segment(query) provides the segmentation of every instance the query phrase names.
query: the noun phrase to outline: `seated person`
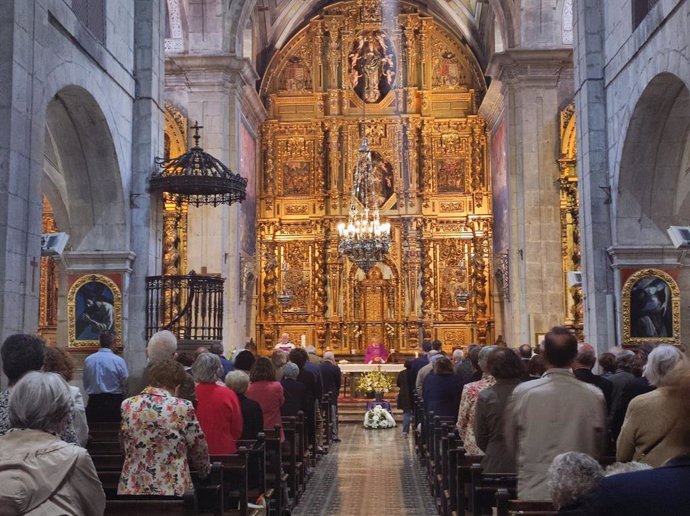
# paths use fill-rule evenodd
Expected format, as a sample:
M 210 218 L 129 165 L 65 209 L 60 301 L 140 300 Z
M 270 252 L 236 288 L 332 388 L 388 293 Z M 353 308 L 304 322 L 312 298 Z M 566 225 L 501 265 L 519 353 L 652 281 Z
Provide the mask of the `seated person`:
M 427 413 L 433 411 L 434 415 L 445 417 L 452 417 L 455 421 L 457 418 L 462 386 L 461 380 L 454 372 L 452 363 L 449 359 L 442 355 L 436 355 L 432 358 L 433 368 L 432 373 L 428 375 L 424 381 L 423 395 L 424 403 Z
M 8 414 L 10 431 L 0 438 L 0 514 L 79 514 L 88 515 L 103 514 L 105 506 L 105 496 L 92 461 L 88 453 L 84 448 L 64 442 L 58 435 L 63 431 L 72 407 L 72 397 L 68 385 L 59 374 L 33 371 L 24 375 L 13 388 L 9 402 Z
M 124 462 L 118 488 L 118 495 L 157 495 L 180 496 L 193 487 L 190 470 L 197 470 L 204 477 L 210 470 L 208 446 L 194 409 L 192 403 L 176 396 L 185 379 L 184 366 L 171 359 L 151 363 L 148 368 L 149 384 L 141 393 L 122 401 L 121 439 L 123 448 Z
M 382 343 L 378 342 L 375 339 L 367 346 L 364 358 L 364 363 L 368 364 L 377 363 L 384 363 L 388 360 L 389 354 L 388 352 Z

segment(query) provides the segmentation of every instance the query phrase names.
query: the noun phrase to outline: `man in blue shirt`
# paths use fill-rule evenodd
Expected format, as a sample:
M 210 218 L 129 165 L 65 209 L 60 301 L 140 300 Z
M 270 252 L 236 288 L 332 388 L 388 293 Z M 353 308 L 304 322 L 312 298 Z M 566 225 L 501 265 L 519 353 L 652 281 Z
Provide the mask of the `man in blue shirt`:
M 95 353 L 87 357 L 84 362 L 83 379 L 84 388 L 89 396 L 88 404 L 86 409 L 87 422 L 120 421 L 120 406 L 124 398 L 128 376 L 128 371 L 125 361 L 114 353 L 112 349 L 118 339 L 115 332 L 109 330 L 101 333 L 99 339 L 101 348 Z

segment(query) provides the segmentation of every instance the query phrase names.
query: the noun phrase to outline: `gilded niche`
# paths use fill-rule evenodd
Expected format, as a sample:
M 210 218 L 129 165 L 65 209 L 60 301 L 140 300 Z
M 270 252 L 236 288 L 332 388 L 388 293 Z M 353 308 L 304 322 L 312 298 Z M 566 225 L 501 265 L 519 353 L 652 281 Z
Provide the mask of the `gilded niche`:
M 477 112 L 486 87 L 480 66 L 466 43 L 454 37 L 430 15 L 413 3 L 352 0 L 328 4 L 273 55 L 259 90 L 269 116 L 262 126 L 258 221 L 261 256 L 257 320 L 258 349 L 267 354 L 281 333 L 288 332 L 297 343 L 303 333 L 309 344 L 347 354 L 362 352 L 372 337 L 381 340 L 387 348 L 409 353 L 418 351 L 422 339 L 445 338 L 450 345 L 493 340 L 493 316 L 491 297 L 493 257 L 487 242 L 492 229 L 491 188 L 487 172 L 487 131 Z M 351 191 L 361 200 L 364 192 L 355 172 L 363 136 L 367 138 L 374 168 L 374 194 L 386 222 L 392 225 L 392 245 L 387 258 L 366 274 L 339 254 L 337 224 L 347 219 Z

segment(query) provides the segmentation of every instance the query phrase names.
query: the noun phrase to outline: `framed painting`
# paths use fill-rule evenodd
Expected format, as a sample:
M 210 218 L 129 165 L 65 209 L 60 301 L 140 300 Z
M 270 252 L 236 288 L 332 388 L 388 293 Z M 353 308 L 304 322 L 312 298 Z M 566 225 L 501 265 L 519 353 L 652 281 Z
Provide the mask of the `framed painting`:
M 622 328 L 624 345 L 637 345 L 647 342 L 680 345 L 680 291 L 678 285 L 671 275 L 659 269 L 649 268 L 636 271 L 629 276 L 623 285 L 622 294 Z
M 77 278 L 72 284 L 68 292 L 68 332 L 69 348 L 86 348 L 99 347 L 99 336 L 101 332 L 109 330 L 114 331 L 120 340 L 121 334 L 122 298 L 120 289 L 113 279 L 99 274 L 89 274 Z

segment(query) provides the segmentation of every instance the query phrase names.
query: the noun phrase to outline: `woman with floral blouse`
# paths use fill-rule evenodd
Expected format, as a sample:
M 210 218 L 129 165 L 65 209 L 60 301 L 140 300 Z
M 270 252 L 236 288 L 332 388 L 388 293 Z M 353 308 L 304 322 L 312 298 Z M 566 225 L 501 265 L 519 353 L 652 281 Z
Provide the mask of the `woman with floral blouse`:
M 126 399 L 121 406 L 122 417 L 121 432 L 124 454 L 124 464 L 118 488 L 119 495 L 155 495 L 182 496 L 186 490 L 193 488 L 190 469 L 197 471 L 204 477 L 211 470 L 207 444 L 191 402 L 176 397 L 179 386 L 185 381 L 185 372 L 182 365 L 172 360 L 164 360 L 148 365 L 150 384 L 138 395 Z

